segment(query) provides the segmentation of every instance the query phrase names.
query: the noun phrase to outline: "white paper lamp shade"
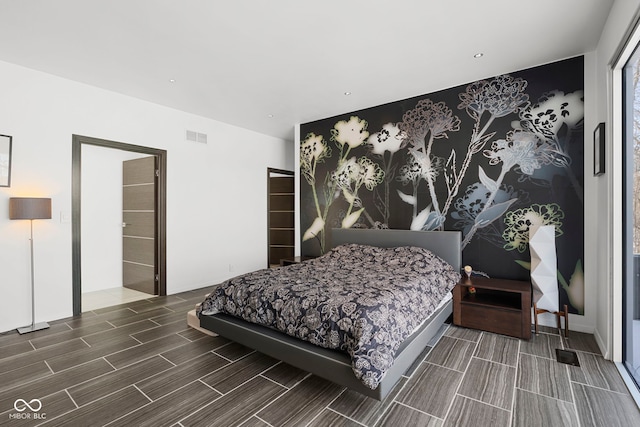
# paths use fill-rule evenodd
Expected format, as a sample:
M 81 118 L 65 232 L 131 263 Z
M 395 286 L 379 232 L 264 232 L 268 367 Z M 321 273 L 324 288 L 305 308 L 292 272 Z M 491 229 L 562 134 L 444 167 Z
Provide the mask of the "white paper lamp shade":
M 539 309 L 543 309 L 552 312 L 557 312 L 559 308 L 558 298 L 557 263 L 555 243 L 555 227 L 551 225 L 545 225 L 530 229 L 529 244 L 531 259 L 531 279 L 533 290 L 533 300 Z

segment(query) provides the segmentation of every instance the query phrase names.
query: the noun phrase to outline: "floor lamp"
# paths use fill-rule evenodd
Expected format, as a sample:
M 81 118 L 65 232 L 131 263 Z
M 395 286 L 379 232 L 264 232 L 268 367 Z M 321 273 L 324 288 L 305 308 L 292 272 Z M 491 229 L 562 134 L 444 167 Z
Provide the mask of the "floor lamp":
M 533 305 L 535 330 L 536 336 L 538 333 L 538 314 L 548 312 L 556 315 L 558 329 L 561 328 L 560 316 L 565 318 L 565 337 L 568 337 L 568 308 L 566 304 L 564 306 L 564 311 L 559 311 L 559 306 L 557 271 L 557 261 L 555 241 L 555 226 L 551 225 L 542 225 L 544 226 L 532 227 L 530 230 L 529 245 L 531 257 L 530 275 L 533 291 Z
M 45 322 L 35 323 L 35 297 L 34 274 L 34 258 L 33 219 L 51 219 L 51 198 L 10 198 L 9 203 L 9 216 L 11 220 L 24 219 L 30 220 L 30 250 L 31 272 L 31 288 L 32 310 L 32 325 L 16 329 L 21 334 L 49 328 L 49 324 Z

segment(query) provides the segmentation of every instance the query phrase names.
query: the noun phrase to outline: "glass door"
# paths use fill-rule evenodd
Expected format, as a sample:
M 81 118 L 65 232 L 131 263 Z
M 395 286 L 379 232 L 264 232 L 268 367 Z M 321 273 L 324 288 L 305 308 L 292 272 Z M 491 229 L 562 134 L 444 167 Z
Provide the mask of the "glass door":
M 623 69 L 624 113 L 623 125 L 624 133 L 623 181 L 624 195 L 623 221 L 624 233 L 623 237 L 624 251 L 623 316 L 623 363 L 638 387 L 640 383 L 640 82 L 640 49 L 637 48 Z

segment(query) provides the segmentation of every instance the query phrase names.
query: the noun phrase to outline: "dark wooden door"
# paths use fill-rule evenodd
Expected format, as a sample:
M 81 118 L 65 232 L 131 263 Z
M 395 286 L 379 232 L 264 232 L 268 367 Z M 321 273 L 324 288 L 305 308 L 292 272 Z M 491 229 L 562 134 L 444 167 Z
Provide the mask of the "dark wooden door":
M 155 156 L 123 161 L 123 286 L 132 289 L 154 295 L 158 295 L 157 282 L 156 231 L 156 172 L 157 168 Z

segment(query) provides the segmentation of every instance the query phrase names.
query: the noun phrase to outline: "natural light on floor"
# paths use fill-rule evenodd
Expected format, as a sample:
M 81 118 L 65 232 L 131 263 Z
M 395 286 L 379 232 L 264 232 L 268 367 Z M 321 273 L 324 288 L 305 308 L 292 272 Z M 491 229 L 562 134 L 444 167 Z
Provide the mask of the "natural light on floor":
M 106 307 L 149 298 L 153 298 L 155 296 L 149 294 L 126 288 L 121 286 L 102 290 L 84 293 L 82 295 L 82 311 L 84 312 Z

